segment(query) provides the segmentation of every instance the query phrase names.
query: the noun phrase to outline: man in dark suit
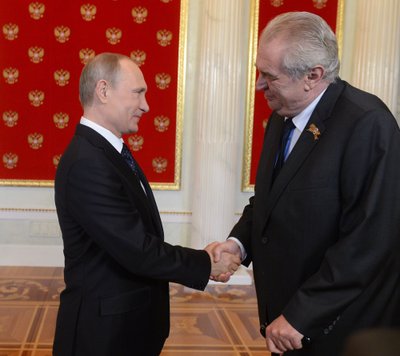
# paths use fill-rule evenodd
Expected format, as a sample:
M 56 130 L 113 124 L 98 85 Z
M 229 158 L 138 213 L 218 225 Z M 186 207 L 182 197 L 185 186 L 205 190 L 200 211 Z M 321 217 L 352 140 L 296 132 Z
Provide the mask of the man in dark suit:
M 398 326 L 400 321 L 400 131 L 395 119 L 383 102 L 375 96 L 355 88 L 338 78 L 339 66 L 336 37 L 322 18 L 309 13 L 295 12 L 278 16 L 267 25 L 260 38 L 256 63 L 259 73 L 256 88 L 263 91 L 268 104 L 273 111 L 266 128 L 264 145 L 258 167 L 254 194 L 227 241 L 219 245 L 214 251 L 216 261 L 220 251 L 229 251 L 242 256 L 244 266 L 253 263 L 261 332 L 266 338 L 267 348 L 274 354 L 314 356 L 340 356 L 345 338 L 356 330 L 373 327 Z
M 55 201 L 64 244 L 65 265 L 64 274 L 66 288 L 61 294 L 53 352 L 55 356 L 133 356 L 154 356 L 159 354 L 169 333 L 169 281 L 180 283 L 192 288 L 204 290 L 211 275 L 234 272 L 241 262 L 236 256 L 225 254 L 222 263 L 212 263 L 209 245 L 205 251 L 170 245 L 164 241 L 161 220 L 151 189 L 142 171 L 124 145 L 122 134 L 137 131 L 140 117 L 150 109 L 145 98 L 147 87 L 141 71 L 134 62 L 127 57 L 118 54 L 104 53 L 97 56 L 84 67 L 80 81 L 80 98 L 84 111 L 74 137 L 60 160 L 55 181 Z

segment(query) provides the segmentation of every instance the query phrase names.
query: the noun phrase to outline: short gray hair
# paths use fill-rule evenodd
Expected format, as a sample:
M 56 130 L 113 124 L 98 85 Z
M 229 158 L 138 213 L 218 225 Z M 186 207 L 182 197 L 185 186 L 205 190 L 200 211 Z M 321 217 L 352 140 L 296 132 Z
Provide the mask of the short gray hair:
M 101 80 L 105 80 L 109 82 L 113 85 L 117 79 L 118 74 L 120 70 L 120 62 L 122 59 L 129 58 L 123 55 L 115 53 L 101 53 L 88 62 L 83 69 L 80 77 L 79 88 L 79 98 L 82 105 L 84 107 L 92 104 L 94 98 L 94 94 L 97 83 Z
M 323 79 L 330 83 L 335 81 L 339 74 L 340 65 L 338 55 L 338 47 L 336 37 L 329 25 L 319 16 L 308 12 L 289 12 L 277 16 L 269 22 L 263 31 L 260 37 L 260 44 L 264 44 L 273 39 L 279 37 L 285 40 L 289 45 L 286 53 L 283 59 L 282 68 L 290 77 L 298 79 L 309 71 L 309 70 L 317 65 L 323 66 L 325 70 Z

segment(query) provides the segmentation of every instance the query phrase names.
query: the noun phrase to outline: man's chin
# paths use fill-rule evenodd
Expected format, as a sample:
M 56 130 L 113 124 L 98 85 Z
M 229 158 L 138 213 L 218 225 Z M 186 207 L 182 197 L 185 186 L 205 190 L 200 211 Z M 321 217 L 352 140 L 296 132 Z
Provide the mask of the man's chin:
M 139 131 L 139 127 L 137 126 L 135 127 L 130 128 L 129 132 L 130 134 L 137 133 Z
M 275 101 L 271 100 L 268 100 L 267 98 L 267 103 L 269 108 L 273 111 L 276 111 L 279 115 L 279 111 L 283 108 L 282 107 L 277 105 Z

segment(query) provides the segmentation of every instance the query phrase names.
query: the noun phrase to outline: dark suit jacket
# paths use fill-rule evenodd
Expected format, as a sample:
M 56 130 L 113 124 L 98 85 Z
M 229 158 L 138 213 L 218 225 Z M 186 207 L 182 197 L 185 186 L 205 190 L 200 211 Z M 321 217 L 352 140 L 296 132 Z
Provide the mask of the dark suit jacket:
M 150 188 L 139 168 L 146 190 L 145 194 L 137 178 L 121 156 L 107 140 L 89 127 L 78 125 L 75 135 L 60 161 L 55 180 L 55 201 L 64 244 L 65 266 L 64 274 L 66 287 L 61 294 L 54 346 L 54 355 L 76 356 L 147 355 L 152 356 L 158 354 L 169 332 L 169 296 L 168 281 L 177 282 L 196 289 L 204 289 L 208 282 L 211 265 L 207 252 L 171 245 L 163 241 L 163 231 L 157 207 Z
M 273 185 L 271 180 L 283 119 L 273 112 L 266 129 L 264 145 L 258 168 L 254 195 L 245 209 L 241 218 L 230 234 L 240 239 L 249 254 L 243 264 L 248 265 L 252 260 L 258 300 L 260 323 L 270 322 L 281 314 L 299 331 L 312 339 L 312 346 L 304 352 L 289 352 L 288 355 L 338 355 L 345 337 L 355 330 L 366 327 L 400 325 L 400 319 L 400 133 L 397 123 L 385 105 L 376 97 L 357 89 L 339 80 L 329 86 L 312 114 L 307 125 Z M 319 129 L 320 135 L 315 137 L 308 129 L 312 123 Z

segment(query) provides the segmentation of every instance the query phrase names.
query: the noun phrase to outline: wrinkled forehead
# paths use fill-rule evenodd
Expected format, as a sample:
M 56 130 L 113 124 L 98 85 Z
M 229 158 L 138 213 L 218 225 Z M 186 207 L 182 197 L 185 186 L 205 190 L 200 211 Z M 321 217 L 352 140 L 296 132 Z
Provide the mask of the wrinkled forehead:
M 279 67 L 282 61 L 284 55 L 288 49 L 289 45 L 287 41 L 283 40 L 279 37 L 274 37 L 267 41 L 260 41 L 257 53 L 256 62 L 256 66 L 259 68 L 269 65 L 270 66 Z

